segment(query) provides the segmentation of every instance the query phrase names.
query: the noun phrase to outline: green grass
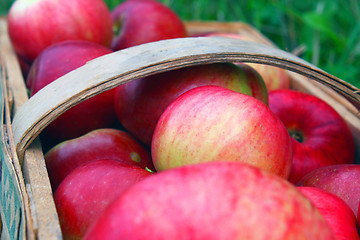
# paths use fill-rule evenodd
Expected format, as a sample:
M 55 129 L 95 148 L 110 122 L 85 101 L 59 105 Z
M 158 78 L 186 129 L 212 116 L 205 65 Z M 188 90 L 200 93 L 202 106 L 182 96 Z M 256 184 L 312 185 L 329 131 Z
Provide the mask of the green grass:
M 196 0 L 192 1 L 188 0 L 159 0 L 173 9 L 183 20 L 204 20 L 227 21 L 242 21 L 251 25 L 268 37 L 281 48 L 288 51 L 292 51 L 300 46 L 305 46 L 305 51 L 301 57 L 328 72 L 360 88 L 360 0 L 323 0 L 317 1 L 305 0 L 301 1 L 291 0 L 259 0 L 255 1 L 233 0 Z M 6 14 L 13 0 L 0 0 L 0 14 Z M 120 0 L 105 0 L 111 10 L 122 1 Z

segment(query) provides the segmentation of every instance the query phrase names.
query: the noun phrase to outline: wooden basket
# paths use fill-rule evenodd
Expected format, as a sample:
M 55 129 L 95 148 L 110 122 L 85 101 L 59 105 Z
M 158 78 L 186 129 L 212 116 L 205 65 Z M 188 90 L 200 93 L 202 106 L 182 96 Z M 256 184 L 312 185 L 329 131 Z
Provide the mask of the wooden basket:
M 1 116 L 3 122 L 1 148 L 1 197 L 2 237 L 13 239 L 61 239 L 61 232 L 40 142 L 37 136 L 49 123 L 69 108 L 95 95 L 129 81 L 153 74 L 193 65 L 217 62 L 251 62 L 271 65 L 287 69 L 292 78 L 292 88 L 316 95 L 332 105 L 347 121 L 351 129 L 356 142 L 357 152 L 360 148 L 360 121 L 359 117 L 360 101 L 359 89 L 327 73 L 292 54 L 278 49 L 265 37 L 248 25 L 241 23 L 196 22 L 186 22 L 188 32 L 196 35 L 209 32 L 236 32 L 258 38 L 263 44 L 250 43 L 234 39 L 196 37 L 161 41 L 142 45 L 120 51 L 92 60 L 85 65 L 53 82 L 29 99 L 19 65 L 8 37 L 6 19 L 0 19 L 0 46 Z

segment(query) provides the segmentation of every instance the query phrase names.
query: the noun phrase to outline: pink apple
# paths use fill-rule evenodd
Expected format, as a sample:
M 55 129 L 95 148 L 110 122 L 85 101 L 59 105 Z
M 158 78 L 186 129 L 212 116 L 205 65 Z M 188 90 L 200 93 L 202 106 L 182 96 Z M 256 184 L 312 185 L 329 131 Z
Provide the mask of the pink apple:
M 63 142 L 55 146 L 45 154 L 45 160 L 50 180 L 53 190 L 55 190 L 65 177 L 75 168 L 86 163 L 101 159 L 109 159 L 119 161 L 125 164 L 134 165 L 154 171 L 154 169 L 149 151 L 139 143 L 130 135 L 125 131 L 114 129 L 96 129 L 80 137 Z
M 185 37 L 187 36 L 185 27 L 179 16 L 168 7 L 157 0 L 126 0 L 118 5 L 112 12 L 112 17 L 116 33 L 113 40 L 112 45 L 112 50 L 118 50 L 141 44 L 160 40 Z
M 55 43 L 66 40 L 85 40 L 90 41 L 110 47 L 112 36 L 112 25 L 111 14 L 103 0 L 35 0 L 16 0 L 10 8 L 8 15 L 8 29 L 10 38 L 16 53 L 27 61 L 32 61 L 47 47 Z
M 308 186 L 315 187 L 319 188 L 336 195 L 342 199 L 348 204 L 355 214 L 357 214 L 359 205 L 360 197 L 360 165 L 354 164 L 341 164 L 337 165 L 332 165 L 319 168 L 314 170 L 306 175 L 299 181 L 298 186 Z
M 151 173 L 139 167 L 125 164 L 111 160 L 99 160 L 83 165 L 77 168 L 66 177 L 54 194 L 54 198 L 64 239 L 81 239 L 85 233 L 87 229 L 103 212 L 115 199 L 130 187 L 136 183 L 151 175 Z
M 289 74 L 285 70 L 281 68 L 263 64 L 251 63 L 244 63 L 251 66 L 261 75 L 264 80 L 267 87 L 268 91 L 280 89 L 289 89 L 291 84 L 291 78 Z M 213 36 L 233 38 L 251 42 L 264 43 L 260 41 L 260 40 L 250 36 L 249 35 L 234 33 L 212 32 L 214 33 L 210 33 L 203 35 L 209 37 Z
M 335 195 L 315 187 L 298 187 L 303 194 L 310 199 L 313 204 L 317 207 L 322 215 L 328 223 L 336 235 L 338 240 L 359 240 L 360 238 L 357 229 L 356 217 L 351 209 L 342 199 Z
M 201 240 L 238 239 L 265 239 L 269 240 L 288 239 L 335 239 L 332 231 L 318 210 L 295 187 L 287 181 L 266 171 L 244 164 L 233 162 L 213 162 L 185 166 L 157 173 L 132 186 L 111 204 L 101 217 L 90 227 L 84 238 L 88 240 L 105 239 L 162 240 L 177 240 L 184 239 Z
M 39 56 L 32 65 L 27 79 L 27 83 L 31 88 L 30 94 L 33 95 L 45 86 L 58 78 L 75 69 L 83 65 L 88 61 L 101 56 L 112 52 L 110 49 L 98 44 L 87 41 L 74 40 L 70 40 L 55 44 L 45 49 Z M 114 99 L 115 89 L 112 89 L 91 98 L 83 102 L 68 110 L 54 121 L 43 131 L 42 135 L 46 136 L 46 140 L 51 139 L 56 143 L 78 137 L 94 129 L 102 128 L 113 127 L 117 121 L 114 105 Z
M 283 124 L 270 110 L 264 103 L 253 97 L 218 86 L 202 86 L 187 91 L 170 104 L 160 117 L 154 132 L 151 149 L 154 166 L 159 171 L 190 164 L 214 161 L 236 161 L 246 163 L 267 170 L 284 178 L 288 177 L 292 161 L 291 139 Z
M 335 164 L 354 163 L 355 159 L 355 147 L 352 133 L 344 119 L 327 103 L 315 96 L 297 91 L 288 89 L 286 90 L 277 90 L 269 92 L 269 107 L 281 120 L 284 124 L 292 137 L 294 154 L 293 164 L 289 180 L 295 184 L 305 175 L 315 169 L 324 166 Z
M 115 97 L 115 107 L 118 118 L 124 127 L 145 144 L 149 146 L 151 143 L 152 136 L 157 122 L 161 114 L 170 103 L 183 93 L 197 86 L 210 85 L 218 85 L 253 96 L 267 104 L 268 100 L 267 90 L 263 80 L 254 69 L 245 65 L 238 66 L 230 63 L 218 63 L 212 64 L 193 66 L 167 72 L 136 80 L 125 84 L 118 87 Z

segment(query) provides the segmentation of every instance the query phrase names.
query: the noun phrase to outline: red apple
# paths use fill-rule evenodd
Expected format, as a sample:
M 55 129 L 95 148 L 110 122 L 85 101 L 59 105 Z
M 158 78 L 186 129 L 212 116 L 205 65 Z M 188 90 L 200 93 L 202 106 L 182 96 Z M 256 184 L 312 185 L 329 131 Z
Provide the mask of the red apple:
M 315 187 L 299 187 L 300 191 L 307 197 L 311 200 L 311 201 L 319 210 L 322 215 L 328 223 L 336 235 L 338 240 L 360 240 L 357 228 L 356 217 L 351 209 L 342 199 L 335 195 Z
M 170 9 L 170 8 L 156 0 L 128 0 L 119 4 L 112 12 L 112 16 L 115 32 L 116 32 L 112 44 L 112 50 L 118 50 L 141 44 L 160 40 L 185 37 L 187 36 L 186 30 L 184 24 L 177 14 Z
M 134 184 L 151 175 L 151 173 L 139 167 L 125 164 L 111 160 L 99 160 L 83 165 L 77 168 L 66 177 L 54 194 L 54 198 L 64 239 L 81 239 L 85 233 L 87 229 L 103 212 L 117 197 Z
M 55 43 L 66 40 L 85 40 L 90 41 L 110 47 L 112 36 L 112 25 L 111 14 L 103 0 L 35 0 L 16 0 L 10 8 L 7 19 L 9 35 L 15 51 L 23 58 L 27 61 L 32 61 L 47 47 Z
M 55 44 L 49 47 L 42 52 L 32 65 L 27 79 L 27 83 L 31 88 L 30 94 L 33 95 L 45 86 L 55 80 L 69 72 L 83 65 L 88 61 L 101 56 L 112 52 L 110 49 L 98 44 L 87 41 L 74 40 L 70 40 Z M 70 109 L 60 116 L 47 127 L 42 134 L 51 139 L 56 143 L 78 137 L 94 129 L 112 127 L 114 126 L 117 120 L 114 105 L 114 99 L 115 89 L 111 89 L 87 100 Z
M 358 223 L 358 225 L 360 229 L 360 202 L 359 200 L 358 213 L 357 217 Z
M 45 160 L 51 184 L 54 191 L 65 177 L 75 168 L 86 163 L 101 159 L 110 159 L 125 163 L 123 164 L 135 165 L 145 169 L 154 170 L 150 154 L 148 150 L 146 149 L 125 131 L 114 129 L 96 129 L 80 137 L 63 142 L 55 146 L 45 154 Z
M 239 66 L 229 63 L 218 63 L 212 64 L 193 66 L 167 72 L 136 80 L 125 84 L 118 87 L 115 97 L 115 107 L 118 118 L 124 127 L 145 144 L 149 146 L 151 143 L 152 136 L 157 122 L 161 114 L 170 103 L 183 93 L 197 86 L 210 85 L 218 85 L 253 96 L 267 104 L 268 98 L 266 87 L 262 78 L 252 68 L 245 65 Z
M 315 96 L 297 91 L 288 89 L 286 90 L 277 90 L 269 92 L 269 107 L 281 120 L 284 124 L 292 137 L 294 155 L 293 164 L 289 180 L 295 184 L 305 175 L 315 169 L 324 166 L 335 164 L 353 163 L 355 160 L 355 147 L 352 133 L 344 119 L 327 103 Z
M 255 69 L 262 77 L 267 87 L 268 91 L 280 89 L 290 89 L 291 80 L 290 76 L 287 71 L 281 68 L 273 66 L 263 64 L 251 63 L 244 63 L 249 65 Z M 258 39 L 249 36 L 244 34 L 236 33 L 228 33 L 217 32 L 213 33 L 209 33 L 204 35 L 210 37 L 212 36 L 225 37 L 238 39 L 246 41 L 261 43 Z
M 151 149 L 152 157 L 155 168 L 160 171 L 179 166 L 203 162 L 218 161 L 236 161 L 246 163 L 267 170 L 284 178 L 288 177 L 292 161 L 291 139 L 283 124 L 270 110 L 264 103 L 253 97 L 218 86 L 202 86 L 187 91 L 170 104 L 161 116 L 156 126 L 153 137 Z
M 17 59 L 19 63 L 22 75 L 24 79 L 26 79 L 30 70 L 31 63 L 26 61 L 18 55 L 16 55 L 17 57 Z
M 319 168 L 314 170 L 303 177 L 298 183 L 299 186 L 308 186 L 315 187 L 319 188 L 336 195 L 342 199 L 348 204 L 355 214 L 357 214 L 359 205 L 360 197 L 360 165 L 354 164 L 340 164 L 338 165 L 332 165 Z
M 90 228 L 83 239 L 101 239 L 168 240 L 190 239 L 194 240 L 245 239 L 265 239 L 270 240 L 277 239 L 335 239 L 332 231 L 318 210 L 289 182 L 273 174 L 248 165 L 234 162 L 212 162 L 185 166 L 157 173 L 132 186 L 111 204 Z

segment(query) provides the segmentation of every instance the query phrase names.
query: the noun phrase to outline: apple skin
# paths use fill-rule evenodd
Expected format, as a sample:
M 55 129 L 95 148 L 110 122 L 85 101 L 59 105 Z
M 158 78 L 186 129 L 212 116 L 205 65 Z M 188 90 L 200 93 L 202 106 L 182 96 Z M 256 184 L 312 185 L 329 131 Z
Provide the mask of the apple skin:
M 17 54 L 16 54 L 18 62 L 19 62 L 20 67 L 23 78 L 26 79 L 29 73 L 30 69 L 31 63 L 30 63 L 26 61 Z
M 106 159 L 108 160 L 99 160 L 85 164 L 77 168 L 67 176 L 54 193 L 54 198 L 64 239 L 81 239 L 85 233 L 87 229 L 97 217 L 101 215 L 104 211 L 116 198 L 133 185 L 151 175 L 148 171 L 137 166 L 133 166 L 115 161 Z
M 289 74 L 284 69 L 277 67 L 263 64 L 251 63 L 245 63 L 247 64 L 254 68 L 260 74 L 264 80 L 268 90 L 269 91 L 280 89 L 289 89 L 291 85 L 291 79 Z
M 299 186 L 306 186 L 319 188 L 326 191 L 336 195 L 342 199 L 348 204 L 355 214 L 357 214 L 359 205 L 360 197 L 360 165 L 356 164 L 340 164 L 338 165 L 331 165 L 319 168 L 312 171 L 303 177 L 297 184 Z
M 124 131 L 115 129 L 97 129 L 77 138 L 65 141 L 58 144 L 48 151 L 44 156 L 47 169 L 53 191 L 54 189 L 55 191 L 58 186 L 69 173 L 77 167 L 86 163 L 101 159 L 109 159 L 118 161 L 130 165 L 135 165 L 142 168 L 147 168 L 152 171 L 155 171 L 152 162 L 150 153 L 147 149 L 134 139 L 131 135 Z
M 26 60 L 31 62 L 47 47 L 58 42 L 68 40 L 85 40 L 94 42 L 109 47 L 113 38 L 111 14 L 103 0 L 94 0 L 90 1 L 86 0 L 16 0 L 9 10 L 7 19 L 9 36 L 16 53 Z
M 296 187 L 280 177 L 249 165 L 236 162 L 213 162 L 184 166 L 153 174 L 139 183 L 135 184 L 114 201 L 104 213 L 89 229 L 84 238 L 86 240 L 105 239 L 134 239 L 162 240 L 169 239 L 175 240 L 186 239 L 198 240 L 239 239 L 328 239 L 335 239 L 332 231 L 318 210 L 313 206 L 309 200 L 300 193 Z
M 267 170 L 284 178 L 288 178 L 292 161 L 292 152 L 291 139 L 286 129 L 282 123 L 270 110 L 264 103 L 253 97 L 218 86 L 202 86 L 187 91 L 170 104 L 162 114 L 156 126 L 153 136 L 151 150 L 153 162 L 156 170 L 160 171 L 179 166 L 203 162 L 218 161 L 236 161 L 246 163 Z
M 156 41 L 168 39 L 186 37 L 187 33 L 184 24 L 177 14 L 168 7 L 157 0 L 127 0 L 115 7 L 111 14 L 114 26 L 114 27 L 118 32 L 114 37 L 111 48 L 115 51 L 141 44 Z
M 27 80 L 27 84 L 30 88 L 30 95 L 33 95 L 45 86 L 62 76 L 83 65 L 88 61 L 113 52 L 110 49 L 98 44 L 87 41 L 75 40 L 68 40 L 53 45 L 45 49 L 34 62 L 31 67 Z M 82 102 L 65 112 L 46 127 L 42 133 L 46 140 L 56 143 L 78 137 L 94 129 L 103 128 L 114 127 L 117 121 L 114 104 L 115 89 L 111 89 Z
M 157 122 L 161 114 L 171 102 L 183 93 L 195 87 L 207 85 L 216 85 L 224 87 L 253 96 L 268 104 L 268 95 L 266 87 L 263 80 L 256 71 L 250 67 L 245 65 L 239 66 L 229 63 L 214 63 L 216 64 L 199 65 L 166 72 L 133 81 L 120 86 L 117 88 L 115 96 L 115 107 L 118 119 L 126 129 L 146 145 L 150 146 L 153 133 Z
M 358 225 L 360 229 L 360 202 L 359 200 L 358 213 L 357 217 L 358 223 Z
M 291 78 L 285 69 L 277 67 L 264 64 L 250 63 L 244 63 L 249 65 L 255 69 L 261 76 L 264 80 L 265 83 L 268 90 L 269 91 L 280 89 L 289 89 L 291 85 Z M 214 33 L 210 33 L 203 35 L 206 37 L 224 37 L 231 38 L 258 43 L 263 43 L 259 41 L 259 40 L 244 34 L 236 33 L 212 32 Z
M 284 90 L 275 90 L 269 92 L 269 107 L 282 121 L 292 137 L 294 155 L 293 158 L 293 165 L 289 179 L 292 183 L 296 183 L 305 175 L 315 169 L 324 166 L 336 164 L 355 163 L 355 145 L 351 131 L 344 119 L 327 103 L 315 96 L 295 90 L 286 89 Z
M 358 209 L 357 218 L 359 229 L 360 227 L 360 200 L 359 202 Z
M 303 194 L 310 199 L 313 204 L 317 207 L 322 215 L 328 223 L 336 235 L 338 240 L 359 240 L 360 238 L 358 233 L 357 226 L 356 218 L 352 210 L 342 199 L 335 195 L 315 187 L 298 187 Z

